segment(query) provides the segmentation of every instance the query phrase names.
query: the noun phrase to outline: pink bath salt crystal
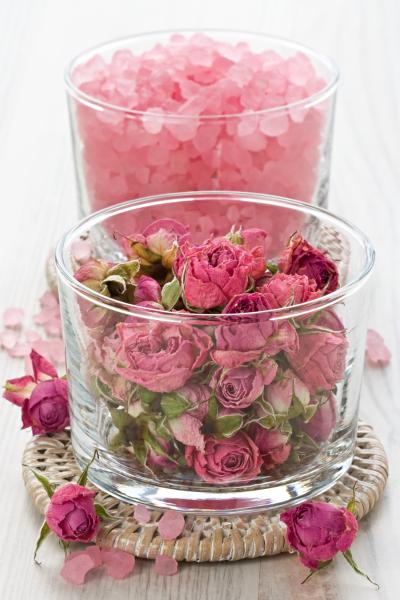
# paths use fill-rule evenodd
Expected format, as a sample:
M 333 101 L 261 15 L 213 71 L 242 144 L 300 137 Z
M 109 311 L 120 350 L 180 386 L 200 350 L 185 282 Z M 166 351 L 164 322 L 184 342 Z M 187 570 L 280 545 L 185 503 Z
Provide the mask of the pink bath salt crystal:
M 163 124 L 163 109 L 159 107 L 155 108 L 152 108 L 145 111 L 143 117 L 142 115 L 142 120 L 143 126 L 146 131 L 151 134 L 158 134 L 162 130 Z
M 11 307 L 4 311 L 3 316 L 3 322 L 5 327 L 10 328 L 19 328 L 22 324 L 23 319 L 24 317 L 24 313 L 23 309 Z
M 381 334 L 376 331 L 372 329 L 367 329 L 366 353 L 366 357 L 369 363 L 373 366 L 378 366 L 382 367 L 387 365 L 391 359 L 391 353 L 385 344 L 384 339 Z
M 136 521 L 141 524 L 145 524 L 149 522 L 151 519 L 151 514 L 149 510 L 148 510 L 146 506 L 139 504 L 135 506 L 135 507 L 133 515 Z
M 157 574 L 164 576 L 171 576 L 177 574 L 178 570 L 178 562 L 172 557 L 167 556 L 163 555 L 157 555 L 155 559 L 154 569 Z
M 260 131 L 266 135 L 273 137 L 281 135 L 287 131 L 289 126 L 289 120 L 286 114 L 282 113 L 275 115 L 272 113 L 266 115 L 260 119 Z
M 239 122 L 237 130 L 238 136 L 241 137 L 253 134 L 256 130 L 258 126 L 258 117 L 249 116 L 247 117 L 243 117 Z
M 12 350 L 16 345 L 18 341 L 19 337 L 19 335 L 16 331 L 12 330 L 4 330 L 0 335 L 0 344 L 8 351 Z
M 96 568 L 96 562 L 87 552 L 76 552 L 68 556 L 65 561 L 60 573 L 63 578 L 70 583 L 77 585 L 82 585 L 85 581 L 86 576 L 92 569 Z
M 31 352 L 32 346 L 29 342 L 20 341 L 16 341 L 18 342 L 8 351 L 10 355 L 10 356 L 18 358 L 29 356 L 30 352 Z
M 123 579 L 132 573 L 135 567 L 135 558 L 133 555 L 115 548 L 109 549 L 102 549 L 101 552 L 104 566 L 107 574 L 114 579 Z
M 288 76 L 291 82 L 296 85 L 303 86 L 307 83 L 307 81 L 314 77 L 315 73 L 315 70 L 311 62 L 307 56 L 303 53 L 297 52 L 293 57 L 289 58 L 287 62 L 288 72 Z
M 181 534 L 184 529 L 185 525 L 185 521 L 184 517 L 181 513 L 170 510 L 166 510 L 158 523 L 158 530 L 161 538 L 165 540 L 174 540 Z
M 258 152 L 264 150 L 267 144 L 267 139 L 260 131 L 256 130 L 251 134 L 236 138 L 238 144 L 239 144 L 244 148 L 250 151 L 254 152 Z
M 73 242 L 72 247 L 72 254 L 75 260 L 80 263 L 85 263 L 90 259 L 92 250 L 90 241 L 86 240 L 78 239 Z
M 213 125 L 201 124 L 199 127 L 193 140 L 193 144 L 198 151 L 202 154 L 215 147 L 220 131 L 220 127 Z
M 183 117 L 180 119 L 171 119 L 167 121 L 165 125 L 171 134 L 179 141 L 184 142 L 191 140 L 195 137 L 197 131 L 198 125 L 198 119 L 188 118 Z
M 242 87 L 250 82 L 253 76 L 253 71 L 247 66 L 241 63 L 236 63 L 229 69 L 227 73 L 227 77 L 236 83 L 241 87 Z

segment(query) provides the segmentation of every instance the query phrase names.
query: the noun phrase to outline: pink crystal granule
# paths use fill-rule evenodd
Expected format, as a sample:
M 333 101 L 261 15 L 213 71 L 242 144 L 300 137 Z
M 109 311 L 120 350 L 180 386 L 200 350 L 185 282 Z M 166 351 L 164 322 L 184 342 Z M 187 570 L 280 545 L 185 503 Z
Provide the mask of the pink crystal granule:
M 96 111 L 89 105 L 73 99 L 77 131 L 80 141 L 85 182 L 92 210 L 96 210 L 117 202 L 155 194 L 199 190 L 230 190 L 268 193 L 311 202 L 318 183 L 320 158 L 332 105 L 332 101 L 301 103 L 326 85 L 307 55 L 300 51 L 286 58 L 271 50 L 254 53 L 246 43 L 228 44 L 198 33 L 188 37 L 174 34 L 166 44 L 160 44 L 137 56 L 128 49 L 117 50 L 108 62 L 98 54 L 76 67 L 72 75 L 73 82 L 82 92 L 117 108 L 100 107 Z M 226 231 L 226 207 L 219 207 L 211 217 L 218 230 Z M 240 213 L 241 225 L 248 227 L 257 226 L 257 214 L 249 217 Z M 132 233 L 132 228 L 125 216 L 117 226 L 122 233 Z M 206 215 L 199 211 L 195 221 L 201 224 Z

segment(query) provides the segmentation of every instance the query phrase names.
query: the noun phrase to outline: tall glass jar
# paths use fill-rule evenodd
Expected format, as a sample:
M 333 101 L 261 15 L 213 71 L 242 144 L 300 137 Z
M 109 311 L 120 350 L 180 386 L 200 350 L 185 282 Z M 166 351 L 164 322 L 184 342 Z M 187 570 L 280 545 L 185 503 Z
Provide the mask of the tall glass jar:
M 183 31 L 145 34 L 108 43 L 84 52 L 72 61 L 66 72 L 66 81 L 75 163 L 82 216 L 115 203 L 155 194 L 202 190 L 233 190 L 274 194 L 326 207 L 327 201 L 333 122 L 338 75 L 335 65 L 324 55 L 294 42 L 265 35 L 222 31 L 198 32 Z
M 236 513 L 283 507 L 317 494 L 330 487 L 350 466 L 354 450 L 365 342 L 368 295 L 366 283 L 373 266 L 374 252 L 367 238 L 355 226 L 317 207 L 271 196 L 231 192 L 200 192 L 144 198 L 111 207 L 84 219 L 64 236 L 57 247 L 56 258 L 67 359 L 71 415 L 72 446 L 79 464 L 86 464 L 97 448 L 99 452 L 88 475 L 99 488 L 127 501 L 202 513 Z M 204 242 L 204 229 L 198 229 L 198 214 L 207 214 L 217 205 L 222 216 L 233 210 L 237 215 L 237 226 L 245 225 L 246 214 L 257 214 L 259 226 L 271 233 L 270 246 L 277 256 L 284 249 L 279 224 L 292 215 L 303 225 L 299 231 L 313 246 L 323 249 L 339 268 L 340 287 L 325 296 L 290 306 L 240 314 L 198 314 L 180 310 L 163 310 L 152 302 L 139 306 L 100 293 L 98 284 L 119 285 L 118 272 L 112 266 L 127 259 L 123 247 L 108 234 L 124 219 L 130 219 L 132 237 L 157 219 L 168 219 L 171 214 L 180 214 L 180 221 L 188 227 L 193 243 Z M 91 241 L 92 261 L 79 267 L 74 258 L 74 243 L 83 237 Z M 231 398 L 239 381 L 241 393 L 239 405 Z M 150 269 L 163 267 L 153 262 Z

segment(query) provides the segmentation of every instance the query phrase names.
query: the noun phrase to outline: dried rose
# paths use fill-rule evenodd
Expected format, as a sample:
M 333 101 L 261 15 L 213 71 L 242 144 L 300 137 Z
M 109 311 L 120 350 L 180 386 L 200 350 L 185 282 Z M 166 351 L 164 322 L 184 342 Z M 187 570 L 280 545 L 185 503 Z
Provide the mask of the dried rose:
M 97 493 L 85 487 L 74 483 L 68 483 L 56 490 L 52 496 L 45 516 L 48 527 L 61 539 L 68 542 L 68 541 L 87 543 L 93 540 L 96 534 L 100 520 L 96 513 L 96 510 L 93 499 Z

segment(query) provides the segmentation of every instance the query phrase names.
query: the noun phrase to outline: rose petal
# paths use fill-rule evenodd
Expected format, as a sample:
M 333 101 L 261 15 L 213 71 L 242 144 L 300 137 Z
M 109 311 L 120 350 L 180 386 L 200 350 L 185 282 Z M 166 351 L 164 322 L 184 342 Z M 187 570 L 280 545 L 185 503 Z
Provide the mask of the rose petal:
M 12 328 L 20 327 L 22 323 L 24 316 L 24 311 L 19 308 L 10 307 L 4 311 L 3 316 L 3 322 L 5 327 Z
M 133 572 L 135 565 L 135 558 L 133 555 L 115 548 L 110 549 L 101 549 L 103 564 L 105 565 L 106 573 L 114 579 L 123 579 Z
M 55 338 L 49 341 L 49 348 L 51 356 L 53 361 L 61 365 L 65 363 L 65 346 L 64 342 L 62 338 Z
M 385 344 L 382 336 L 376 331 L 372 329 L 368 329 L 367 333 L 366 352 L 366 357 L 369 363 L 373 366 L 386 366 L 390 362 L 391 358 L 391 353 Z
M 141 524 L 145 524 L 149 522 L 151 519 L 151 514 L 149 510 L 148 510 L 146 506 L 139 504 L 135 506 L 135 507 L 133 515 L 136 521 Z
M 176 574 L 178 570 L 178 565 L 177 561 L 173 558 L 168 556 L 162 555 L 157 555 L 155 559 L 154 569 L 157 574 L 165 576 L 171 576 Z
M 43 308 L 38 314 L 34 315 L 33 319 L 35 324 L 40 325 L 44 325 L 50 320 L 53 318 L 53 309 Z
M 12 330 L 6 330 L 1 333 L 1 335 L 0 339 L 1 345 L 8 351 L 15 347 L 19 337 L 18 333 Z
M 33 330 L 27 330 L 25 333 L 25 338 L 27 342 L 32 343 L 40 339 L 41 339 L 41 337 L 39 333 L 37 331 Z
M 10 356 L 19 358 L 29 356 L 30 353 L 32 348 L 31 344 L 28 342 L 17 342 L 13 348 L 12 348 L 8 351 L 10 355 Z
M 49 291 L 46 291 L 41 297 L 39 300 L 40 304 L 40 306 L 44 309 L 53 309 L 58 308 L 59 304 L 58 305 L 58 300 L 56 296 L 53 292 Z
M 162 539 L 167 540 L 172 540 L 177 538 L 181 534 L 183 530 L 185 525 L 185 521 L 184 517 L 181 513 L 171 510 L 167 510 L 163 515 L 158 523 L 158 530 L 160 535 Z
M 78 556 L 87 555 L 92 559 L 94 563 L 94 567 L 98 567 L 102 565 L 103 561 L 101 549 L 96 545 L 86 547 L 83 551 L 76 551 L 66 555 L 65 562 L 66 562 Z
M 86 575 L 93 569 L 96 567 L 96 562 L 87 552 L 79 552 L 70 554 L 65 561 L 60 575 L 67 581 L 76 585 L 80 585 L 84 583 Z
M 72 247 L 72 254 L 76 261 L 80 263 L 86 262 L 90 259 L 91 255 L 91 243 L 87 240 L 80 240 L 80 239 L 73 242 Z
M 60 336 L 62 330 L 61 325 L 61 321 L 59 317 L 60 316 L 54 316 L 44 323 L 44 328 L 46 332 L 49 336 Z
M 175 438 L 180 442 L 184 444 L 193 446 L 200 451 L 204 451 L 204 437 L 200 430 L 202 426 L 202 422 L 198 419 L 186 413 L 174 419 L 170 419 L 169 422 L 170 427 Z

